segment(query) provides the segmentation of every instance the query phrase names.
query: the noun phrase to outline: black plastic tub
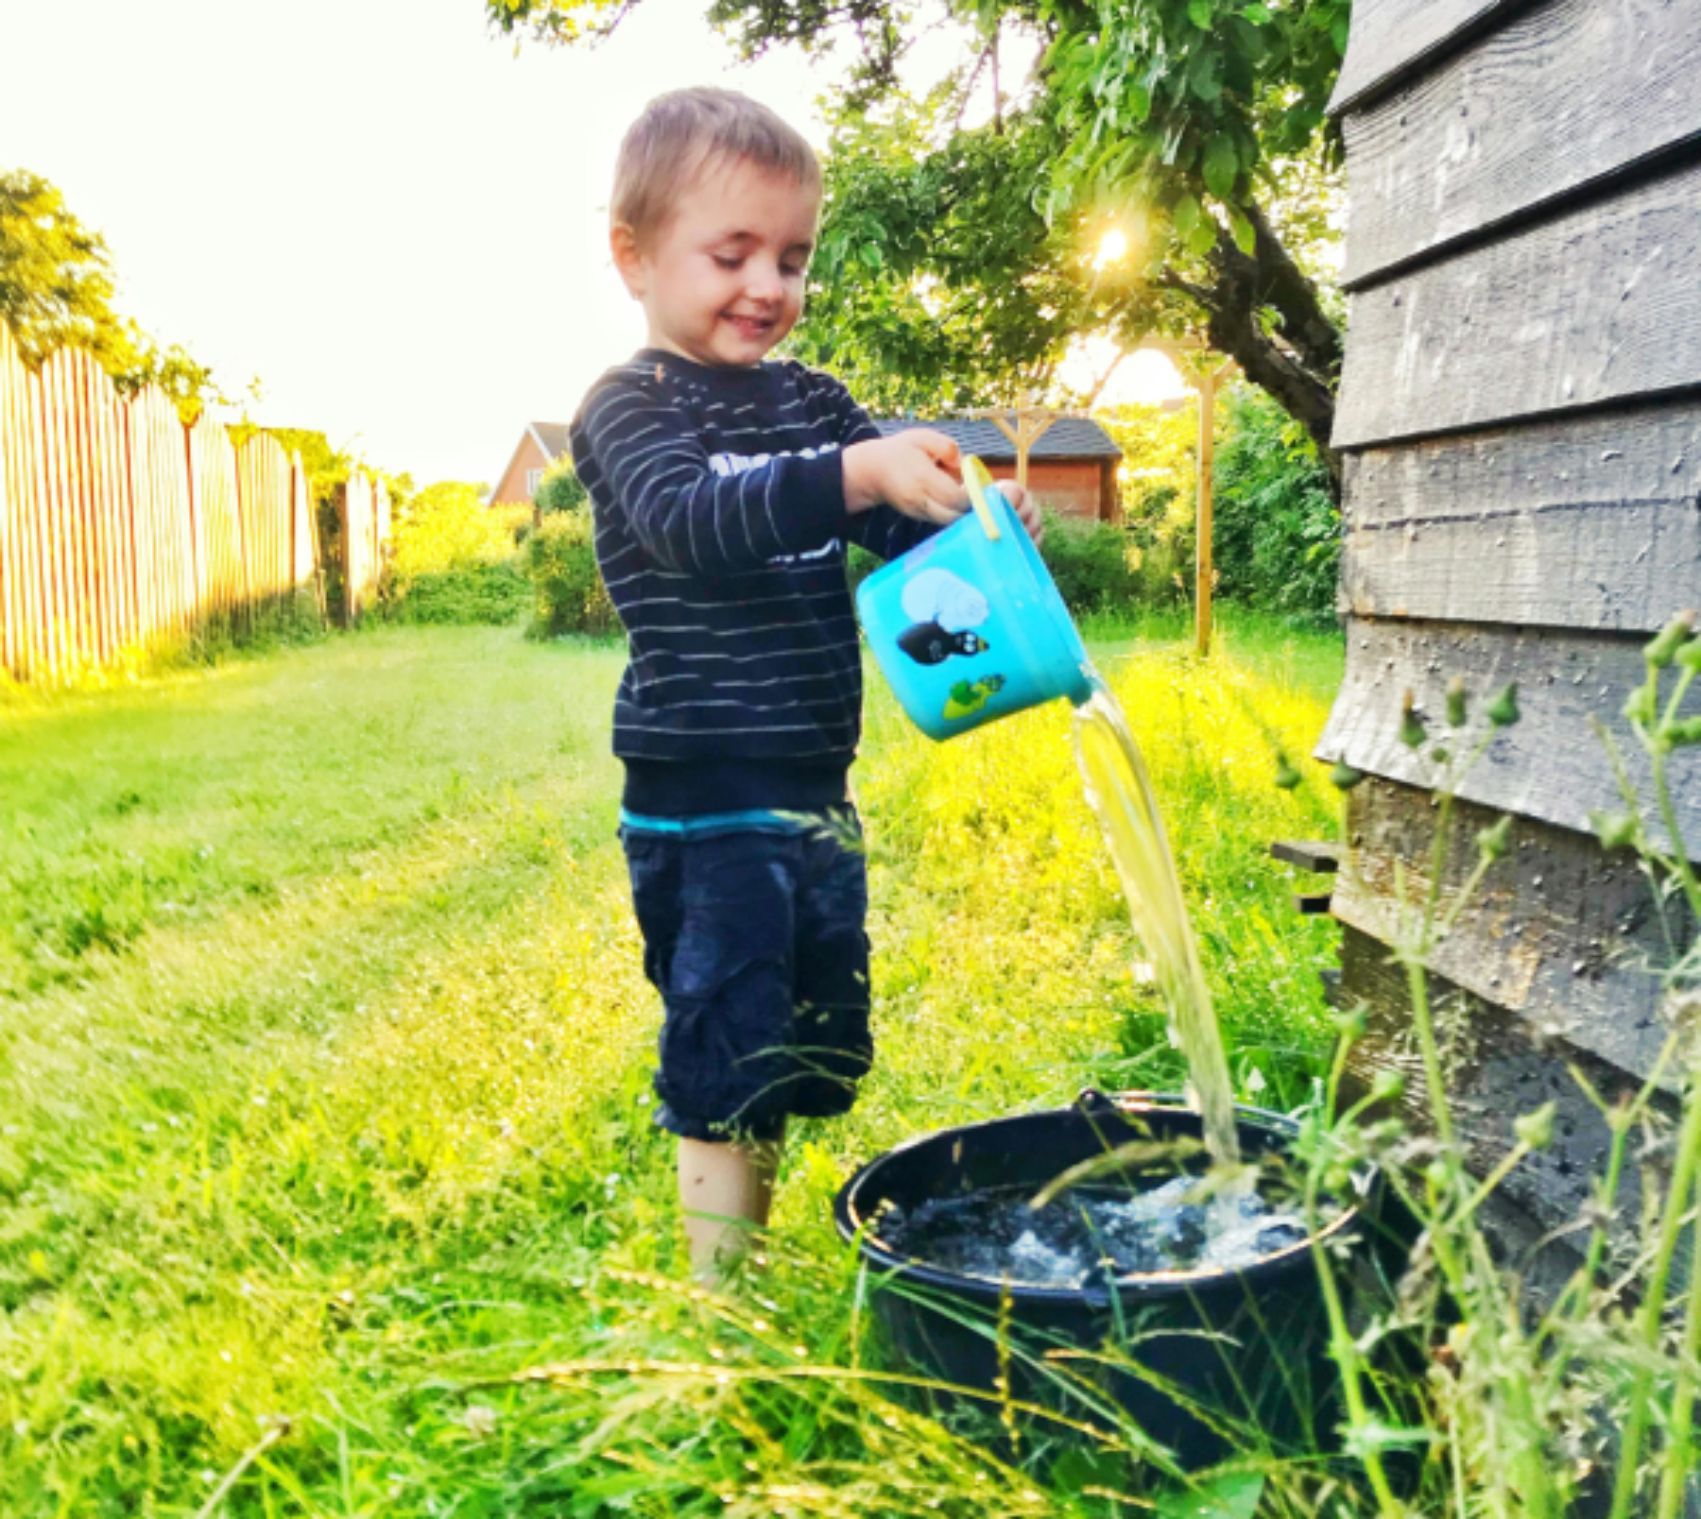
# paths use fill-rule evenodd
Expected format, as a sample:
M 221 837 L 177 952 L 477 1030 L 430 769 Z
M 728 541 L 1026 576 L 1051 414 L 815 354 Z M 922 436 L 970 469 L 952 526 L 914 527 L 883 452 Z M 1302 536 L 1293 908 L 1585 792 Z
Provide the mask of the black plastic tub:
M 879 1238 L 879 1214 L 888 1202 L 904 1208 L 991 1187 L 1040 1187 L 1073 1165 L 1135 1140 L 1200 1137 L 1201 1121 L 1176 1098 L 1136 1092 L 1110 1097 L 1089 1090 L 1070 1107 L 1009 1117 L 920 1136 L 864 1165 L 836 1196 L 835 1222 L 876 1276 L 872 1310 L 891 1354 L 906 1369 L 958 1390 L 932 1394 L 947 1406 L 977 1406 L 1009 1423 L 1022 1416 L 1013 1404 L 1035 1404 L 1067 1419 L 1103 1428 L 1119 1411 L 1188 1468 L 1204 1465 L 1228 1453 L 1230 1425 L 1275 1444 L 1324 1448 L 1337 1419 L 1336 1376 L 1327 1352 L 1328 1325 L 1309 1239 L 1278 1250 L 1243 1268 L 1132 1274 L 1071 1287 L 1025 1286 L 960 1272 L 897 1254 Z M 1318 1235 L 1339 1252 L 1367 1261 L 1378 1188 L 1370 1175 L 1358 1181 L 1355 1197 L 1336 1204 Z M 1238 1111 L 1241 1146 L 1249 1156 L 1287 1148 L 1298 1127 L 1282 1115 L 1242 1106 Z

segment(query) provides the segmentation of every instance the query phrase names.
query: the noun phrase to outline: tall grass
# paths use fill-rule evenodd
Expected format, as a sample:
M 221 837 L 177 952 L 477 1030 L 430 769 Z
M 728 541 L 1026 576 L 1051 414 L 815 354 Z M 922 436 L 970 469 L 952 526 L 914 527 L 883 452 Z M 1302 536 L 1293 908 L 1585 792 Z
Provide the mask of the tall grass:
M 870 1360 L 857 1272 L 828 1225 L 828 1200 L 851 1165 L 919 1129 L 1067 1099 L 1087 1081 L 1165 1085 L 1176 1077 L 1157 1007 L 1128 974 L 1133 947 L 1070 765 L 1065 711 L 1034 713 L 945 748 L 916 739 L 877 689 L 858 783 L 872 838 L 881 1056 L 853 1118 L 802 1130 L 789 1154 L 768 1266 L 738 1306 L 683 1291 L 667 1143 L 651 1131 L 647 1077 L 657 1009 L 642 976 L 613 824 L 618 781 L 604 726 L 621 659 L 607 644 L 530 644 L 510 630 L 388 628 L 251 660 L 12 706 L 0 735 L 0 1116 L 0 1511 L 10 1514 L 986 1514 L 1122 1513 L 1125 1503 L 1084 1490 L 1128 1475 L 1115 1451 L 1055 1482 L 961 1439 L 904 1403 Z M 1209 668 L 1164 643 L 1105 640 L 1104 661 L 1150 749 L 1249 1092 L 1302 1093 L 1327 1044 L 1312 970 L 1328 956 L 1328 929 L 1292 918 L 1267 839 L 1328 828 L 1328 806 L 1271 790 L 1271 736 L 1299 755 L 1322 722 L 1328 685 L 1292 673 L 1340 654 L 1249 624 Z

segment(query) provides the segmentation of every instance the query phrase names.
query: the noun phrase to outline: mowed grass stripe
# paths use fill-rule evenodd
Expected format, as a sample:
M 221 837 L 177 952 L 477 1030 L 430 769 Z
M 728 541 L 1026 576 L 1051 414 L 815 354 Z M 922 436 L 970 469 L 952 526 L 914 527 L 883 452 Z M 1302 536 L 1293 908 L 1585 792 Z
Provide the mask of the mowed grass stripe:
M 611 796 L 617 772 L 607 751 L 606 716 L 621 659 L 611 648 L 542 648 L 507 630 L 440 629 L 426 633 L 383 630 L 216 670 L 197 683 L 180 676 L 108 693 L 74 694 L 0 714 L 0 995 L 28 996 L 55 982 L 77 983 L 102 951 L 122 951 L 151 926 L 197 921 L 245 898 L 267 898 L 291 883 L 341 871 L 348 855 L 405 839 L 417 828 L 465 812 L 482 798 L 553 779 L 596 776 Z

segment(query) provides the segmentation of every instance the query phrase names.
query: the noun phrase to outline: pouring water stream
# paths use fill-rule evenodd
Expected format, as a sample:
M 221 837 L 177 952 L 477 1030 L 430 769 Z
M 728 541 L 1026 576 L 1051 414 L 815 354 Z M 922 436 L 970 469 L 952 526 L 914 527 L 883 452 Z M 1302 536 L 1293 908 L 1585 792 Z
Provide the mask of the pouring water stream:
M 1208 1151 L 1215 1164 L 1232 1166 L 1239 1161 L 1235 1108 L 1225 1053 L 1166 832 L 1139 749 L 1120 706 L 1103 677 L 1088 666 L 1092 696 L 1075 709 L 1073 739 L 1087 800 L 1099 821 L 1126 898 L 1133 926 L 1153 967 L 1156 984 L 1168 1013 L 1171 1038 L 1185 1056 L 1190 1071 L 1189 1100 L 1202 1117 Z

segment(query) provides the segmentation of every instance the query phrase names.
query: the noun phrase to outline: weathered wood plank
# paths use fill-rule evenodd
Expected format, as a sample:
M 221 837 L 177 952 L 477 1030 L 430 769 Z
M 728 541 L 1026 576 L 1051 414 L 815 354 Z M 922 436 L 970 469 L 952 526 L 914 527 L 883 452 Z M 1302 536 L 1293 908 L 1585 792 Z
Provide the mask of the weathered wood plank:
M 1701 93 L 1693 85 L 1701 59 L 1701 9 L 1690 0 L 1555 0 L 1520 14 L 1438 68 L 1344 122 L 1350 190 L 1344 283 L 1352 289 L 1404 262 L 1532 212 L 1687 143 L 1701 141 Z
M 1494 810 L 1462 802 L 1456 806 L 1438 893 L 1441 913 L 1459 912 L 1453 928 L 1430 955 L 1431 970 L 1514 1019 L 1518 1036 L 1556 1058 L 1580 1052 L 1640 1082 L 1653 1072 L 1667 1031 L 1662 973 L 1695 935 L 1682 905 L 1660 901 L 1631 851 L 1604 852 L 1593 837 L 1525 819 L 1515 820 L 1507 855 L 1491 866 L 1470 899 L 1459 908 L 1461 885 L 1477 863 L 1476 835 L 1498 818 Z M 1389 782 L 1369 781 L 1353 793 L 1349 816 L 1353 848 L 1335 884 L 1333 912 L 1341 921 L 1385 944 L 1417 942 L 1420 906 L 1432 887 L 1430 858 L 1436 814 L 1427 794 Z M 1404 873 L 1404 900 L 1396 870 Z
M 1270 845 L 1270 854 L 1274 858 L 1314 873 L 1333 873 L 1338 869 L 1341 852 L 1340 846 L 1334 842 L 1303 840 L 1277 840 Z
M 1438 439 L 1347 457 L 1343 606 L 1364 616 L 1515 623 L 1643 632 L 1658 630 L 1675 612 L 1701 603 L 1701 402 L 1686 401 Z
M 1643 183 L 1608 203 L 1589 206 L 1353 295 L 1334 444 L 1347 449 L 1701 387 L 1701 194 L 1701 164 L 1692 164 Z
M 1413 750 L 1399 739 L 1402 695 L 1409 690 L 1438 742 L 1447 684 L 1458 675 L 1475 698 L 1469 733 L 1483 732 L 1482 708 L 1490 694 L 1516 681 L 1523 719 L 1496 735 L 1481 760 L 1456 784 L 1458 794 L 1477 803 L 1587 833 L 1591 811 L 1623 808 L 1608 754 L 1589 724 L 1597 716 L 1618 739 L 1635 785 L 1647 797 L 1647 765 L 1620 715 L 1625 696 L 1643 678 L 1642 639 L 1597 633 L 1356 619 L 1349 632 L 1346 675 L 1317 752 L 1326 759 L 1345 759 L 1361 771 L 1428 788 L 1439 778 L 1429 745 Z M 1701 754 L 1692 748 L 1674 753 L 1669 771 L 1676 814 L 1691 855 L 1701 857 Z M 1467 742 L 1452 744 L 1462 755 Z
M 1328 109 L 1332 116 L 1355 108 L 1447 55 L 1486 29 L 1499 24 L 1529 4 L 1531 0 L 1355 0 L 1346 55 Z

